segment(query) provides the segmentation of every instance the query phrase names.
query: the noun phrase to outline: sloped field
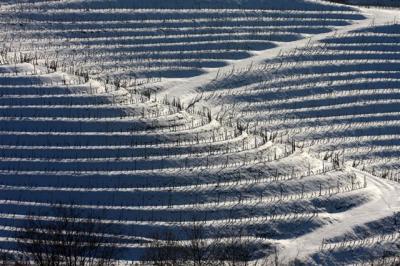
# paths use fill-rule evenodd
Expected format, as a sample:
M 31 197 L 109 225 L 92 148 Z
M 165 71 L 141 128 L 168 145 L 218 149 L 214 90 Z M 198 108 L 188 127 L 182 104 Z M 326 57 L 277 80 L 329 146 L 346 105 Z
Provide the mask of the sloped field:
M 2 50 L 11 56 L 22 57 L 74 74 L 79 73 L 111 82 L 127 83 L 134 87 L 144 83 L 160 81 L 164 77 L 177 78 L 194 76 L 204 73 L 207 69 L 225 66 L 231 60 L 247 58 L 257 51 L 276 47 L 279 43 L 293 41 L 309 35 L 330 31 L 334 28 L 349 24 L 354 20 L 364 19 L 362 15 L 348 8 L 293 1 L 289 4 L 272 1 L 253 1 L 238 7 L 235 3 L 217 1 L 203 4 L 205 9 L 197 9 L 197 4 L 188 1 L 171 5 L 163 1 L 134 1 L 128 4 L 121 1 L 85 1 L 81 2 L 68 1 L 59 3 L 55 2 L 4 6 L 2 14 L 4 18 L 2 25 L 5 30 L 2 34 L 5 39 Z
M 216 81 L 208 87 L 203 95 L 228 103 L 232 102 L 244 123 L 250 122 L 252 128 L 271 133 L 297 143 L 303 147 L 309 147 L 322 157 L 327 158 L 337 155 L 349 164 L 383 177 L 398 180 L 398 114 L 399 66 L 398 55 L 399 31 L 400 27 L 396 25 L 374 27 L 327 38 L 320 42 L 310 44 L 306 47 L 292 50 L 266 62 L 259 70 L 237 75 L 233 80 L 229 78 Z
M 173 242 L 187 245 L 194 237 L 189 231 L 198 225 L 203 229 L 200 238 L 206 242 L 221 241 L 250 260 L 269 265 L 277 260 L 274 254 L 277 249 L 282 263 L 298 260 L 311 264 L 345 264 L 381 260 L 383 253 L 389 262 L 396 262 L 398 255 L 398 212 L 400 207 L 398 164 L 398 118 L 399 82 L 398 25 L 374 26 L 372 16 L 343 6 L 322 4 L 317 1 L 264 1 L 162 2 L 161 1 L 50 1 L 10 3 L 1 7 L 2 46 L 0 78 L 0 249 L 7 252 L 17 250 L 16 233 L 24 227 L 28 218 L 53 223 L 62 223 L 54 206 L 72 206 L 79 218 L 95 217 L 95 223 L 112 225 L 102 244 L 117 243 L 120 260 L 141 260 L 154 248 L 153 243 L 171 244 L 169 237 L 173 235 Z M 378 23 L 390 20 L 379 17 Z
M 90 214 L 101 220 L 111 222 L 123 236 L 114 236 L 124 249 L 123 258 L 138 260 L 153 234 L 171 230 L 184 239 L 184 228 L 199 222 L 207 228 L 206 238 L 229 237 L 238 232 L 258 249 L 266 251 L 277 239 L 288 239 L 305 234 L 329 221 L 329 213 L 345 211 L 366 201 L 369 194 L 363 194 L 365 181 L 351 172 L 313 158 L 300 150 L 294 150 L 291 146 L 270 141 L 268 136 L 249 134 L 236 125 L 227 125 L 208 118 L 206 114 L 190 112 L 138 95 L 119 90 L 108 93 L 96 83 L 84 83 L 82 78 L 61 75 L 57 73 L 24 74 L 4 65 L 1 80 L 1 128 L 0 197 L 2 247 L 13 248 L 13 231 L 24 225 L 24 214 L 41 219 L 55 219 L 52 215 L 52 204 L 68 205 L 73 203 L 83 218 Z M 31 68 L 28 64 L 15 66 L 21 70 Z M 262 253 L 255 252 L 253 256 L 260 257 Z
M 334 159 L 384 179 L 392 180 L 384 188 L 379 184 L 379 190 L 388 191 L 376 197 L 383 200 L 372 208 L 367 207 L 369 203 L 346 218 L 342 216 L 344 222 L 343 226 L 327 226 L 310 234 L 297 238 L 297 244 L 290 243 L 284 254 L 295 256 L 296 245 L 301 255 L 312 254 L 308 250 L 317 236 L 325 235 L 321 249 L 311 256 L 317 264 L 337 264 L 362 262 L 394 264 L 398 263 L 399 236 L 396 212 L 376 217 L 371 216 L 369 212 L 375 213 L 386 204 L 393 210 L 398 210 L 399 198 L 397 181 L 399 182 L 397 110 L 398 70 L 397 52 L 399 25 L 394 24 L 374 26 L 342 34 L 334 34 L 315 42 L 310 41 L 302 47 L 286 51 L 280 51 L 278 56 L 259 64 L 242 65 L 234 69 L 223 72 L 209 84 L 201 88 L 201 99 L 221 108 L 215 108 L 215 112 L 226 119 L 236 118 L 252 132 L 261 132 L 281 141 L 306 149 L 319 158 L 326 160 Z M 344 228 L 353 228 L 344 230 L 342 236 L 329 237 L 331 230 L 337 230 L 337 234 Z

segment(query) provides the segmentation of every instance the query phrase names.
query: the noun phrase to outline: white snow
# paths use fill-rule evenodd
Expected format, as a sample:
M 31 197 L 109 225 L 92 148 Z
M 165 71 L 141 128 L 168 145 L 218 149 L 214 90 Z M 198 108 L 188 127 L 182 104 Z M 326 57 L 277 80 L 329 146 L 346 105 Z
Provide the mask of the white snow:
M 0 6 L 1 13 L 15 23 L 1 21 L 3 44 L 0 61 L 0 250 L 12 250 L 15 239 L 9 235 L 19 229 L 29 213 L 39 220 L 55 220 L 49 211 L 55 202 L 67 205 L 72 201 L 83 217 L 95 214 L 99 222 L 112 223 L 124 232 L 115 236 L 128 251 L 121 260 L 139 260 L 154 233 L 167 228 L 183 239 L 182 230 L 200 220 L 209 230 L 205 238 L 232 237 L 225 229 L 241 232 L 251 241 L 276 245 L 284 264 L 298 259 L 308 264 L 317 264 L 313 255 L 323 253 L 321 247 L 326 239 L 339 238 L 349 233 L 357 234 L 355 228 L 389 217 L 400 211 L 400 188 L 399 177 L 399 109 L 400 91 L 398 33 L 390 32 L 399 13 L 395 10 L 372 8 L 353 8 L 316 1 L 229 1 L 223 13 L 223 1 L 202 2 L 209 7 L 198 9 L 192 0 L 178 5 L 153 0 L 142 2 L 71 0 L 15 4 L 11 1 Z M 358 262 L 358 258 L 342 258 L 344 263 Z

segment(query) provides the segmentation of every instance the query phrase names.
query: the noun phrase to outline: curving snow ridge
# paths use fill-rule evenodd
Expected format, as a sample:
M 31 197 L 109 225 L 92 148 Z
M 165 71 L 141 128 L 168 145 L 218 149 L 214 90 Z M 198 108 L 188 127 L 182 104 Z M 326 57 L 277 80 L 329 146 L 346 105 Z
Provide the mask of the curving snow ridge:
M 176 234 L 179 240 L 188 240 L 184 230 L 200 222 L 207 230 L 203 237 L 208 239 L 240 237 L 248 238 L 253 248 L 252 259 L 267 263 L 263 257 L 270 255 L 269 245 L 278 245 L 284 264 L 297 258 L 309 263 L 355 263 L 363 260 L 363 253 L 355 257 L 339 257 L 338 251 L 364 247 L 373 250 L 379 242 L 371 224 L 377 223 L 388 227 L 383 243 L 395 243 L 389 220 L 399 209 L 399 184 L 376 177 L 380 175 L 395 181 L 398 153 L 398 25 L 383 25 L 394 20 L 396 13 L 372 9 L 358 11 L 338 5 L 328 5 L 315 1 L 297 1 L 263 10 L 252 1 L 221 12 L 217 1 L 207 9 L 186 9 L 182 6 L 166 9 L 121 5 L 122 1 L 48 1 L 28 4 L 2 6 L 2 14 L 10 14 L 13 20 L 1 22 L 4 39 L 0 70 L 0 250 L 15 250 L 14 232 L 24 225 L 27 213 L 40 220 L 58 220 L 52 213 L 52 203 L 73 204 L 83 219 L 94 215 L 98 223 L 109 223 L 121 233 L 107 237 L 116 240 L 123 253 L 119 259 L 139 260 L 157 233 L 167 230 Z M 370 235 L 359 235 L 357 227 L 365 227 Z M 360 241 L 355 244 L 348 241 L 348 234 Z
M 224 72 L 194 78 L 201 86 L 205 101 L 217 106 L 223 106 L 221 113 L 227 116 L 239 116 L 244 123 L 250 123 L 254 131 L 268 132 L 272 134 L 283 134 L 288 141 L 295 140 L 301 146 L 309 147 L 310 151 L 326 158 L 338 155 L 350 166 L 355 166 L 371 173 L 357 172 L 357 175 L 366 176 L 370 181 L 371 202 L 339 215 L 331 215 L 333 223 L 296 239 L 281 241 L 285 261 L 296 259 L 306 260 L 310 255 L 314 259 L 308 263 L 347 263 L 367 260 L 360 245 L 344 245 L 343 238 L 334 244 L 330 244 L 331 250 L 321 250 L 321 245 L 325 240 L 354 232 L 354 236 L 371 253 L 381 249 L 378 243 L 383 243 L 378 234 L 369 241 L 363 241 L 363 236 L 357 234 L 358 227 L 380 222 L 384 224 L 386 219 L 399 211 L 399 186 L 395 182 L 399 181 L 398 172 L 397 95 L 399 83 L 398 76 L 398 25 L 393 23 L 397 14 L 395 11 L 383 11 L 375 9 L 366 9 L 364 14 L 369 14 L 370 19 L 341 29 L 334 33 L 315 36 L 307 42 L 299 40 L 296 49 L 280 48 L 276 55 L 270 56 L 269 51 L 253 57 L 251 62 L 247 60 L 234 64 Z M 387 238 L 390 243 L 398 241 L 397 237 L 391 236 Z M 356 250 L 360 253 L 342 254 L 347 250 Z M 380 180 L 374 176 L 381 176 L 394 182 Z M 202 80 L 206 83 L 211 80 L 209 84 L 203 85 Z M 394 223 L 392 230 L 397 230 Z
M 357 226 L 365 224 L 372 221 L 377 220 L 393 215 L 393 213 L 400 211 L 400 199 L 399 195 L 400 185 L 394 182 L 388 182 L 377 177 L 358 170 L 354 170 L 358 176 L 367 178 L 369 183 L 366 192 L 371 194 L 371 200 L 367 203 L 346 212 L 332 215 L 333 223 L 316 230 L 311 233 L 296 239 L 296 241 L 281 241 L 283 248 L 282 254 L 284 258 L 295 258 L 304 259 L 317 252 L 321 249 L 321 245 L 325 240 L 339 236 L 351 231 Z M 390 241 L 397 241 L 398 236 L 387 240 Z
M 330 31 L 334 28 L 350 24 L 355 20 L 363 20 L 363 16 L 352 8 L 335 5 L 330 5 L 300 0 L 282 2 L 257 0 L 253 1 L 124 1 L 82 1 L 38 2 L 33 4 L 5 5 L 2 13 L 6 19 L 2 24 L 4 31 L 1 36 L 7 36 L 3 47 L 10 57 L 19 57 L 21 52 L 26 57 L 42 63 L 61 62 L 57 65 L 61 70 L 71 73 L 84 72 L 97 79 L 123 81 L 135 89 L 141 84 L 158 83 L 166 78 L 183 78 L 195 76 L 227 65 L 230 61 L 251 57 L 255 52 L 276 47 L 282 42 L 291 42 L 311 35 Z
M 329 162 L 324 162 L 269 135 L 251 134 L 233 121 L 223 123 L 209 119 L 205 113 L 179 110 L 179 106 L 156 101 L 139 94 L 131 94 L 123 89 L 108 91 L 92 81 L 85 82 L 83 78 L 62 73 L 39 74 L 47 71 L 39 67 L 29 74 L 33 66 L 28 64 L 5 65 L 1 74 L 0 143 L 1 237 L 2 249 L 13 249 L 15 240 L 12 236 L 24 223 L 27 214 L 42 220 L 58 220 L 51 212 L 54 203 L 68 206 L 72 202 L 84 220 L 89 214 L 94 215 L 99 223 L 110 223 L 121 231 L 121 235 L 109 236 L 118 239 L 118 246 L 125 249 L 123 258 L 137 260 L 145 250 L 152 234 L 161 230 L 170 230 L 178 234 L 185 228 L 199 222 L 208 229 L 206 238 L 232 237 L 232 229 L 238 230 L 254 244 L 273 242 L 276 236 L 287 238 L 302 234 L 323 225 L 330 217 L 328 207 L 331 203 L 345 199 L 360 203 L 365 201 L 363 180 L 355 177 L 348 171 L 335 167 Z M 302 231 L 285 231 L 294 225 L 302 226 Z M 143 237 L 149 240 L 138 243 Z

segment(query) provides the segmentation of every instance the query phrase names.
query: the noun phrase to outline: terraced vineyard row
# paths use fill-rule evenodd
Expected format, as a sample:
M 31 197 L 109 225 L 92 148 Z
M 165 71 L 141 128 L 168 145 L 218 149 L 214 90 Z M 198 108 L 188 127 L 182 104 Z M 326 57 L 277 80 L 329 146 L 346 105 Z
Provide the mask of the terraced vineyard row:
M 41 85 L 40 80 L 47 84 L 46 78 L 47 74 L 23 76 L 9 66 L 10 76 L 4 75 L 3 84 L 16 84 L 9 79 L 30 78 L 34 86 L 18 85 L 1 85 L 2 105 L 0 181 L 1 197 L 0 201 L 2 246 L 13 249 L 13 231 L 24 225 L 24 215 L 28 214 L 36 219 L 52 219 L 51 210 L 55 203 L 67 206 L 72 202 L 82 218 L 92 214 L 100 221 L 109 221 L 125 236 L 118 241 L 124 249 L 124 258 L 137 260 L 146 249 L 153 233 L 169 230 L 177 233 L 198 222 L 210 229 L 205 237 L 228 237 L 237 228 L 244 236 L 254 237 L 256 247 L 260 237 L 264 241 L 273 243 L 276 238 L 288 238 L 302 234 L 329 221 L 329 206 L 347 200 L 356 201 L 365 199 L 361 192 L 365 189 L 364 180 L 330 163 L 315 159 L 289 145 L 271 142 L 266 136 L 249 134 L 238 126 L 229 127 L 207 117 L 200 112 L 180 110 L 176 107 L 145 98 L 141 95 L 131 95 L 121 90 L 107 93 L 100 87 L 90 94 L 90 82 L 76 85 Z M 52 80 L 55 84 L 65 75 L 53 73 Z M 127 105 L 123 99 L 133 99 L 139 103 Z M 286 231 L 295 224 L 302 230 Z M 16 66 L 22 70 L 29 67 L 24 64 Z
M 278 9 L 248 9 L 242 8 L 220 9 L 216 8 L 208 9 L 149 9 L 127 8 L 115 2 L 106 7 L 89 2 L 76 5 L 72 2 L 50 3 L 27 4 L 20 8 L 16 5 L 6 5 L 2 14 L 5 19 L 0 25 L 6 30 L 1 34 L 6 39 L 1 50 L 14 60 L 33 61 L 75 74 L 79 72 L 94 78 L 116 82 L 126 81 L 133 87 L 144 83 L 158 81 L 165 77 L 179 78 L 198 75 L 211 68 L 216 68 L 227 65 L 229 60 L 242 59 L 251 56 L 254 51 L 263 50 L 275 47 L 281 42 L 287 42 L 299 39 L 309 35 L 326 32 L 364 17 L 351 9 L 338 6 L 324 7 L 316 3 L 304 6 L 304 10 L 285 7 Z M 16 14 L 10 17 L 9 12 Z
M 233 87 L 229 78 L 221 79 L 208 87 L 205 97 L 212 99 L 222 97 L 222 102 L 235 102 L 236 111 L 240 113 L 242 121 L 251 123 L 253 128 L 258 124 L 258 130 L 283 134 L 287 140 L 294 140 L 300 145 L 311 147 L 314 151 L 327 156 L 337 153 L 345 156 L 345 160 L 371 172 L 390 171 L 397 173 L 398 166 L 396 162 L 386 163 L 386 159 L 398 159 L 397 145 L 399 74 L 396 70 L 399 66 L 396 49 L 399 37 L 396 33 L 400 27 L 396 24 L 386 26 L 374 27 L 326 39 L 321 42 L 310 44 L 306 47 L 285 53 L 265 63 L 276 65 L 268 71 L 255 71 L 234 77 L 241 86 Z
M 63 216 L 55 211 L 60 207 L 70 208 L 67 219 L 78 219 L 80 223 L 93 222 L 97 225 L 110 225 L 100 245 L 106 247 L 115 244 L 119 252 L 115 259 L 133 261 L 151 259 L 163 246 L 188 245 L 197 239 L 206 246 L 226 248 L 226 257 L 212 258 L 221 261 L 237 258 L 268 265 L 274 263 L 300 261 L 311 264 L 342 264 L 379 260 L 382 253 L 395 263 L 398 252 L 398 214 L 392 213 L 399 208 L 398 143 L 399 62 L 397 24 L 346 32 L 373 21 L 371 15 L 349 7 L 316 1 L 288 0 L 275 1 L 265 0 L 239 2 L 226 0 L 204 1 L 67 1 L 6 2 L 0 6 L 1 51 L 0 64 L 0 252 L 19 252 L 18 232 L 29 226 L 28 220 L 41 221 L 47 226 L 63 224 Z M 345 29 L 345 34 L 330 31 Z M 382 180 L 377 175 L 393 180 Z

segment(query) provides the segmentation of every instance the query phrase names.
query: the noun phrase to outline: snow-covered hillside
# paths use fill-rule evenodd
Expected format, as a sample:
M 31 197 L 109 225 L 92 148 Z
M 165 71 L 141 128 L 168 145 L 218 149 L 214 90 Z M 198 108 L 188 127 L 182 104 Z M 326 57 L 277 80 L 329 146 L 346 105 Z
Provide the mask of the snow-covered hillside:
M 26 56 L 47 64 L 57 64 L 60 70 L 72 73 L 81 72 L 88 73 L 91 77 L 120 82 L 124 81 L 131 85 L 158 81 L 162 78 L 168 77 L 181 78 L 199 75 L 211 68 L 226 66 L 230 60 L 248 58 L 256 51 L 277 47 L 282 42 L 290 42 L 310 35 L 329 31 L 334 28 L 349 24 L 354 20 L 361 20 L 363 16 L 350 8 L 333 5 L 323 5 L 313 2 L 293 1 L 224 1 L 156 1 L 67 1 L 41 2 L 30 5 L 8 5 L 3 8 L 2 16 L 5 21 L 1 36 L 7 36 L 3 45 L 3 51 L 19 56 L 20 51 Z
M 111 224 L 118 234 L 110 232 L 103 241 L 117 243 L 121 252 L 117 259 L 133 261 L 141 260 L 156 240 L 167 243 L 165 232 L 173 234 L 177 241 L 191 240 L 188 230 L 197 224 L 202 226 L 207 243 L 217 239 L 227 243 L 233 238 L 241 238 L 236 248 L 246 249 L 247 259 L 262 264 L 300 262 L 308 264 L 354 264 L 364 262 L 385 262 L 395 264 L 400 250 L 398 233 L 400 204 L 399 151 L 399 26 L 396 22 L 397 11 L 352 8 L 320 1 L 290 0 L 206 1 L 85 1 L 24 1 L 1 4 L 0 128 L 0 251 L 7 252 L 18 249 L 15 233 L 23 227 L 28 216 L 38 220 L 60 222 L 53 211 L 54 205 L 73 206 L 81 218 L 96 217 L 96 222 Z
M 10 230 L 23 225 L 23 215 L 33 215 L 48 220 L 52 202 L 67 205 L 72 202 L 84 218 L 87 211 L 99 218 L 112 221 L 124 235 L 141 244 L 127 244 L 123 259 L 138 259 L 153 232 L 168 229 L 178 232 L 197 220 L 207 227 L 207 237 L 229 237 L 233 230 L 243 231 L 243 237 L 250 237 L 251 243 L 259 247 L 282 238 L 293 238 L 318 228 L 331 221 L 330 214 L 338 203 L 342 211 L 367 201 L 372 195 L 365 188 L 363 178 L 353 172 L 312 157 L 301 149 L 295 151 L 290 145 L 271 141 L 272 136 L 251 135 L 237 125 L 223 125 L 217 121 L 208 119 L 206 114 L 194 114 L 148 99 L 141 95 L 132 95 L 121 90 L 107 93 L 95 83 L 85 83 L 83 79 L 37 69 L 28 64 L 2 67 L 1 90 L 1 197 L 0 205 L 3 238 L 10 235 Z M 11 239 L 1 238 L 6 247 L 13 247 Z M 227 227 L 227 218 L 233 225 Z
M 328 158 L 338 153 L 350 164 L 380 175 L 398 177 L 398 154 L 397 150 L 398 138 L 398 109 L 397 98 L 400 82 L 398 70 L 400 65 L 398 59 L 399 25 L 372 27 L 333 36 L 297 49 L 282 53 L 278 56 L 251 70 L 210 83 L 204 90 L 203 97 L 210 100 L 225 103 L 225 109 L 233 111 L 233 115 L 238 115 L 244 123 L 249 123 L 260 130 L 282 134 L 289 139 L 293 139 Z

